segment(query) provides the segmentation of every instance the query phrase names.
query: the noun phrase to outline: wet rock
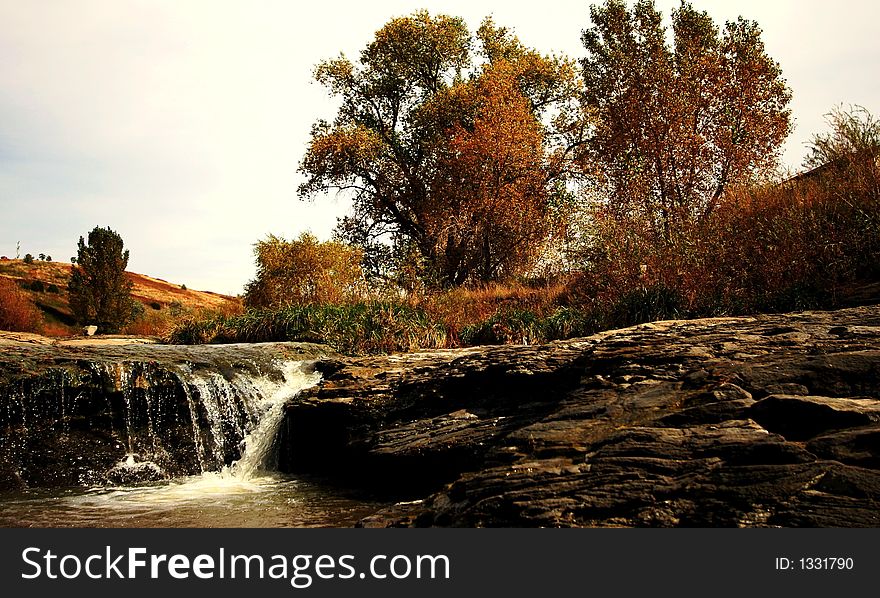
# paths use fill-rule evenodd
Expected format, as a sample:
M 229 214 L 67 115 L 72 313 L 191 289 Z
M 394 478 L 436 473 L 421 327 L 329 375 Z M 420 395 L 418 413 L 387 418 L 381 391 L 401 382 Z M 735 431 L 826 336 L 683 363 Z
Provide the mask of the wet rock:
M 119 485 L 135 485 L 147 482 L 156 481 L 167 479 L 167 475 L 160 466 L 151 461 L 135 461 L 134 456 L 130 456 L 118 463 L 105 474 L 105 478 L 109 483 Z

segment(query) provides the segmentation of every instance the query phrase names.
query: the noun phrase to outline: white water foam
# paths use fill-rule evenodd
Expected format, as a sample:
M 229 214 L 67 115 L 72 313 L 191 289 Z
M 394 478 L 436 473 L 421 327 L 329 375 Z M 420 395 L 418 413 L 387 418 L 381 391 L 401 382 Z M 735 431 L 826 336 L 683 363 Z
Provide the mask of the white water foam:
M 107 506 L 165 505 L 210 499 L 220 499 L 224 496 L 267 491 L 279 481 L 266 466 L 284 415 L 284 404 L 300 392 L 318 383 L 321 378 L 320 372 L 306 372 L 302 361 L 285 362 L 280 368 L 283 380 L 279 381 L 262 376 L 223 384 L 212 378 L 187 374 L 187 378 L 198 390 L 212 420 L 212 427 L 217 430 L 223 429 L 214 423 L 214 416 L 218 420 L 232 402 L 228 400 L 232 391 L 242 391 L 246 398 L 245 403 L 255 424 L 249 431 L 245 430 L 240 459 L 217 471 L 204 471 L 201 475 L 177 480 L 161 485 L 93 489 L 92 493 L 77 498 L 77 502 L 82 502 Z M 122 467 L 138 466 L 128 454 Z M 248 423 L 238 418 L 239 425 L 244 426 Z

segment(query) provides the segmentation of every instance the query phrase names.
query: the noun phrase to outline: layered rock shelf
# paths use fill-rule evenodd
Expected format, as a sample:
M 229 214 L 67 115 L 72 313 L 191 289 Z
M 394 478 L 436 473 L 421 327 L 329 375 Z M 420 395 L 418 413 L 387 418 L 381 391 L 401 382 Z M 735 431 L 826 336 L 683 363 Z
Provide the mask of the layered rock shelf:
M 361 521 L 368 526 L 880 526 L 880 309 L 876 307 L 858 307 L 838 311 L 658 322 L 542 346 L 502 346 L 354 359 L 326 359 L 317 363 L 326 379 L 290 406 L 284 428 L 282 466 L 289 471 L 329 474 L 395 497 L 397 504 Z
M 360 521 L 361 526 L 809 526 L 877 527 L 880 515 L 880 306 L 864 306 L 836 311 L 658 322 L 540 346 L 502 346 L 355 358 L 337 356 L 324 347 L 286 343 L 200 347 L 179 347 L 134 343 L 129 339 L 51 343 L 42 339 L 8 335 L 0 339 L 0 489 L 128 482 L 113 476 L 143 471 L 142 481 L 198 473 L 236 459 L 241 433 L 223 423 L 242 417 L 235 395 L 260 376 L 279 376 L 272 367 L 280 361 L 307 360 L 323 373 L 324 381 L 288 402 L 278 437 L 278 466 L 283 472 L 316 475 L 391 505 Z M 227 411 L 212 415 L 213 404 Z

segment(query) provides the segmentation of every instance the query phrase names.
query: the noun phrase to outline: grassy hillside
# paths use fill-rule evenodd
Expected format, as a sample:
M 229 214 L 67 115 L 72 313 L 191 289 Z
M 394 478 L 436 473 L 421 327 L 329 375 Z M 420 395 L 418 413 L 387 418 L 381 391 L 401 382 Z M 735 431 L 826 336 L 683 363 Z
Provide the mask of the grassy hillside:
M 143 315 L 130 325 L 124 332 L 135 334 L 161 335 L 179 320 L 190 315 L 234 312 L 238 303 L 235 298 L 211 292 L 187 289 L 164 280 L 130 272 L 126 273 L 133 284 L 132 296 L 144 306 Z M 68 263 L 37 261 L 27 264 L 22 260 L 0 260 L 0 278 L 14 282 L 37 309 L 40 316 L 37 331 L 54 337 L 80 333 L 80 329 L 74 322 L 67 295 L 67 286 L 72 266 Z

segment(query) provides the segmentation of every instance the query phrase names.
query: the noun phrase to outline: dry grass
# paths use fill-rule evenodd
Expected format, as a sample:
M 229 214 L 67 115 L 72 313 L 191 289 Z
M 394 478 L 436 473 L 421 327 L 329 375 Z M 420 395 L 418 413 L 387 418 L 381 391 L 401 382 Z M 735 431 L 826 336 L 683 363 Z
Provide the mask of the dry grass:
M 457 343 L 466 329 L 486 321 L 500 314 L 527 311 L 539 317 L 545 316 L 559 306 L 560 300 L 568 287 L 565 281 L 560 280 L 540 285 L 530 285 L 512 282 L 506 284 L 498 283 L 471 288 L 463 287 L 432 295 L 416 300 L 416 304 L 423 308 L 431 319 L 442 323 L 448 331 L 450 342 Z
M 239 299 L 215 293 L 186 289 L 163 280 L 135 273 L 127 273 L 133 284 L 132 296 L 144 306 L 144 315 L 125 329 L 125 333 L 144 336 L 163 336 L 169 333 L 178 319 L 198 314 L 210 315 L 217 314 L 231 315 L 242 312 Z M 22 260 L 1 260 L 0 265 L 0 280 L 9 281 L 17 289 L 36 317 L 37 322 L 27 330 L 53 336 L 77 335 L 81 333 L 79 326 L 73 325 L 73 316 L 67 300 L 67 286 L 72 266 L 68 263 L 35 261 L 28 265 Z M 58 288 L 58 293 L 38 292 L 30 289 L 30 283 L 39 280 L 47 289 L 51 284 Z M 0 329 L 10 330 L 11 324 L 0 322 Z M 22 308 L 15 308 L 23 314 L 27 311 Z M 22 324 L 18 323 L 15 330 L 21 329 Z
M 782 184 L 732 191 L 708 219 L 680 225 L 670 238 L 656 239 L 643 226 L 598 214 L 595 241 L 586 258 L 587 266 L 574 290 L 574 302 L 583 305 L 591 302 L 611 314 L 608 326 L 623 326 L 655 318 L 706 316 L 831 307 L 839 304 L 843 293 L 854 285 L 874 281 L 880 277 L 880 199 L 876 171 L 844 170 Z

